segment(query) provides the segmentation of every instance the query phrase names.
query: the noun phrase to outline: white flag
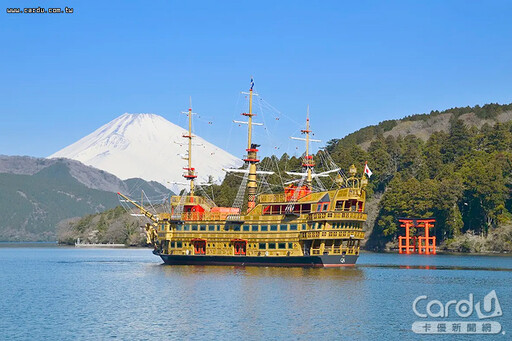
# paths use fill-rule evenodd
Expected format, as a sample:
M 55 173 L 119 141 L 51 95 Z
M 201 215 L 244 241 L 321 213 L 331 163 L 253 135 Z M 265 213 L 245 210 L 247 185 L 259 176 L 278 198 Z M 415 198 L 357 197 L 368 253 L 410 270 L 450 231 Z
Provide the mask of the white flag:
M 373 173 L 372 172 L 369 168 L 367 164 L 365 163 L 364 173 L 368 175 L 368 178 L 370 178 Z

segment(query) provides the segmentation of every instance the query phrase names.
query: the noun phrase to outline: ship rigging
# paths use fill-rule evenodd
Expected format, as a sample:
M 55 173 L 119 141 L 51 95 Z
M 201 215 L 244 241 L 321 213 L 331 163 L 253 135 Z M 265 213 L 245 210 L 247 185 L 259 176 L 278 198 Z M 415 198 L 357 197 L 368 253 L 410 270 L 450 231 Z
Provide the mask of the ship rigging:
M 188 142 L 187 166 L 183 175 L 189 183 L 189 191 L 170 198 L 170 212 L 151 213 L 140 204 L 122 194 L 118 195 L 139 209 L 151 222 L 146 224 L 147 241 L 155 246 L 154 253 L 162 258 L 165 263 L 171 265 L 201 264 L 295 266 L 333 267 L 354 265 L 359 254 L 360 242 L 364 237 L 363 224 L 366 219 L 365 207 L 367 179 L 364 174 L 361 178 L 356 177 L 356 167 L 351 165 L 348 179 L 325 151 L 319 153 L 320 157 L 330 169 L 315 174 L 315 158 L 310 152 L 310 142 L 321 142 L 311 138 L 310 120 L 308 107 L 305 129 L 300 130 L 304 137 L 291 137 L 305 142 L 305 152 L 302 159 L 302 172 L 285 171 L 288 177 L 300 177 L 284 184 L 280 193 L 258 193 L 259 175 L 265 185 L 265 177 L 273 175 L 273 171 L 258 170 L 258 151 L 260 146 L 253 141 L 253 128 L 263 124 L 252 120 L 257 115 L 253 112 L 254 82 L 251 78 L 251 86 L 247 93 L 249 101 L 248 112 L 241 113 L 248 121 L 233 121 L 240 125 L 247 125 L 247 145 L 243 169 L 224 169 L 230 173 L 241 175 L 242 181 L 233 204 L 229 207 L 219 207 L 205 195 L 197 195 L 195 189 L 196 171 L 192 162 L 192 118 L 193 114 L 191 104 L 188 113 L 188 134 L 183 136 Z M 333 188 L 326 190 L 321 179 L 331 178 L 332 173 L 336 175 Z M 313 186 L 313 179 L 318 183 L 318 187 Z

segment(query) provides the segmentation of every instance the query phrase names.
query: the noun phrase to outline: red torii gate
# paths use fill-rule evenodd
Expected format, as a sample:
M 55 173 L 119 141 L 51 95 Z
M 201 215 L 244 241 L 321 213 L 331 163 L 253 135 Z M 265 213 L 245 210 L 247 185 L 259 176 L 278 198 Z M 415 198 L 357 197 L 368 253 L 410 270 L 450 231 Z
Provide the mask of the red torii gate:
M 414 253 L 423 254 L 436 254 L 436 236 L 430 236 L 429 229 L 435 226 L 434 225 L 436 220 L 432 218 L 428 219 L 400 218 L 399 221 L 401 223 L 400 227 L 405 227 L 405 236 L 399 236 L 399 254 L 405 253 L 408 254 Z M 419 232 L 420 235 L 410 236 L 410 228 L 413 227 L 418 230 L 423 228 L 424 232 L 422 236 Z

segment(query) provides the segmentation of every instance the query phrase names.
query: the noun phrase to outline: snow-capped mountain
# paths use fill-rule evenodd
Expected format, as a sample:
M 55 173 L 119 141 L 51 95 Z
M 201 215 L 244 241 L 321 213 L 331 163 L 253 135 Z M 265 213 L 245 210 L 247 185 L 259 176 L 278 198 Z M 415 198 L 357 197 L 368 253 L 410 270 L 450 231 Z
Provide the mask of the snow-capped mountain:
M 186 156 L 186 140 L 182 136 L 187 135 L 188 131 L 155 114 L 130 114 L 126 113 L 101 127 L 92 133 L 48 157 L 53 158 L 69 158 L 111 173 L 122 179 L 138 177 L 150 181 L 156 181 L 176 192 L 185 187 L 172 182 L 185 182 L 182 176 L 183 168 L 187 166 L 186 161 L 181 157 Z M 198 176 L 198 182 L 206 182 L 211 174 L 216 182 L 220 181 L 226 176 L 222 168 L 240 167 L 243 162 L 238 158 L 218 147 L 195 135 L 193 140 L 192 161 Z

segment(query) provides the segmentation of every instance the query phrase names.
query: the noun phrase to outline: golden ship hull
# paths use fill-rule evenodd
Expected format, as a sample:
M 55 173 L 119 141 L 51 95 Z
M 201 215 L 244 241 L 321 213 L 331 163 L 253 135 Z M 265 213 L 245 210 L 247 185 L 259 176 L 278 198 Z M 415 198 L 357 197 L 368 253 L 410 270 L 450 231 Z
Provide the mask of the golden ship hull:
M 211 212 L 207 202 L 200 197 L 186 197 L 184 208 L 204 207 L 205 212 L 183 212 L 178 220 L 171 214 L 161 214 L 159 224 L 155 230 L 155 237 L 160 241 L 154 251 L 166 264 L 175 265 L 197 264 L 204 265 L 310 266 L 317 267 L 351 266 L 355 264 L 359 254 L 360 242 L 364 239 L 363 224 L 366 219 L 364 211 L 365 191 L 349 188 L 330 191 L 312 193 L 297 201 L 290 212 L 284 212 L 286 207 L 290 207 L 288 201 L 276 202 L 275 199 L 283 199 L 281 195 L 261 195 L 258 204 L 245 217 L 227 213 Z M 171 205 L 178 205 L 181 198 L 177 196 L 172 198 Z

